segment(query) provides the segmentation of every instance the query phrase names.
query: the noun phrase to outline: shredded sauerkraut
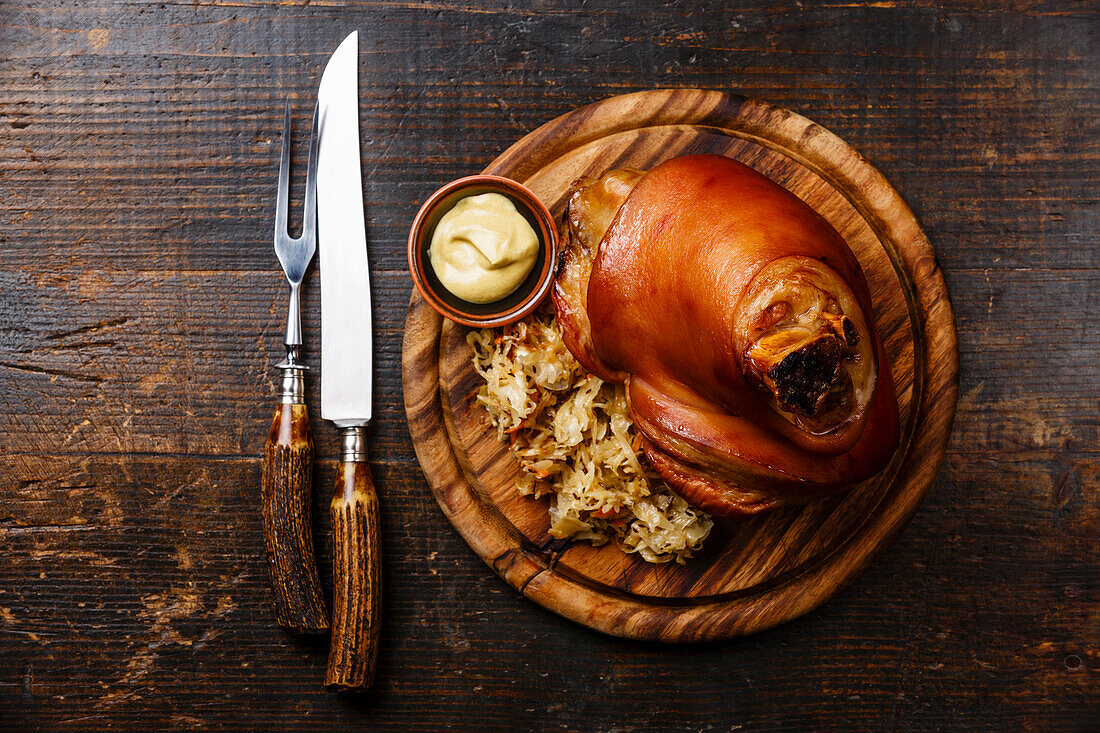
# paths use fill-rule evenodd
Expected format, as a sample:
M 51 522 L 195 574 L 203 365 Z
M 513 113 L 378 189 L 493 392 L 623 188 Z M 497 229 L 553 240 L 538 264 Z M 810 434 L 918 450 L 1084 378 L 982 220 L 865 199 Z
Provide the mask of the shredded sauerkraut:
M 613 538 L 624 551 L 637 553 L 648 562 L 686 561 L 699 548 L 713 526 L 711 518 L 671 491 L 642 458 L 639 437 L 630 418 L 623 386 L 606 382 L 586 372 L 566 348 L 553 317 L 535 316 L 499 331 L 487 329 L 472 332 L 466 337 L 474 352 L 474 366 L 486 382 L 476 398 L 487 409 L 502 441 L 507 439 L 523 470 L 517 486 L 522 495 L 550 496 L 551 535 L 560 538 L 572 537 L 601 545 Z

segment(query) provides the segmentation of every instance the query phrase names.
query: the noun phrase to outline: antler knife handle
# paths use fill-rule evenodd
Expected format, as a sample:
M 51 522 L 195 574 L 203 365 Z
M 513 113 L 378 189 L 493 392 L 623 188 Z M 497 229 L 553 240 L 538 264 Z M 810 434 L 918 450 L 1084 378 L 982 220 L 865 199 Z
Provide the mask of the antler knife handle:
M 362 427 L 343 428 L 343 452 L 330 509 L 333 546 L 333 606 L 332 633 L 325 685 L 331 690 L 354 690 L 369 687 L 373 681 L 378 651 L 381 589 L 380 567 L 379 504 L 366 459 L 366 429 Z
M 280 400 L 275 412 L 265 449 L 262 471 L 261 502 L 267 561 L 273 594 L 274 613 L 280 626 L 292 633 L 323 633 L 329 629 L 328 612 L 322 591 L 312 540 L 311 493 L 313 444 L 304 393 L 304 366 L 280 366 L 283 372 Z

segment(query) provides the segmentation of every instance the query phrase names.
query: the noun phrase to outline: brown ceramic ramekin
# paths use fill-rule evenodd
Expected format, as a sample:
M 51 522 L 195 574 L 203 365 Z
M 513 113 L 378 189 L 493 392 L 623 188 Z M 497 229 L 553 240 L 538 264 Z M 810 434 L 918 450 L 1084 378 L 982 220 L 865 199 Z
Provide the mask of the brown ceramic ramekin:
M 549 292 L 553 279 L 557 249 L 557 235 L 553 219 L 547 207 L 526 187 L 510 179 L 489 175 L 475 175 L 456 180 L 438 189 L 421 207 L 412 224 L 408 244 L 409 267 L 416 288 L 427 303 L 443 316 L 464 325 L 474 327 L 491 327 L 502 326 L 519 320 L 533 312 Z M 517 289 L 500 300 L 483 304 L 466 301 L 449 292 L 440 282 L 433 269 L 428 252 L 433 234 L 440 218 L 463 198 L 492 192 L 508 197 L 535 230 L 539 243 L 539 252 L 532 270 Z

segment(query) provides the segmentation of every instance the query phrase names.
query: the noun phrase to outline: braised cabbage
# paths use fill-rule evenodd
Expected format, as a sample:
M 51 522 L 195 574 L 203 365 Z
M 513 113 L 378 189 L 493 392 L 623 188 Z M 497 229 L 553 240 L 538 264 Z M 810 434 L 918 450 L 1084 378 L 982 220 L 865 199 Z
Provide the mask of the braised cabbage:
M 502 330 L 474 330 L 466 337 L 474 353 L 474 366 L 487 383 L 479 391 L 478 402 L 486 408 L 502 440 L 507 440 L 523 470 L 517 486 L 522 495 L 550 496 L 551 534 L 558 538 L 575 538 L 601 545 L 613 539 L 623 551 L 636 553 L 648 562 L 686 561 L 702 544 L 714 525 L 711 518 L 679 497 L 654 473 L 642 457 L 640 439 L 631 422 L 623 385 L 608 383 L 586 372 L 566 348 L 553 317 L 536 316 Z

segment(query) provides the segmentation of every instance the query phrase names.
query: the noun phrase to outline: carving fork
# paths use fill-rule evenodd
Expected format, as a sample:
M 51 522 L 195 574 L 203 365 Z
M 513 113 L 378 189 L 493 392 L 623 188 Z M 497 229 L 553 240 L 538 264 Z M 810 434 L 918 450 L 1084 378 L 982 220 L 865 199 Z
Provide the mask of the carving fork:
M 267 561 L 273 594 L 274 613 L 280 626 L 291 633 L 323 633 L 329 629 L 329 614 L 322 591 L 313 548 L 311 498 L 313 444 L 305 397 L 304 379 L 307 368 L 300 360 L 299 350 L 302 345 L 300 314 L 300 289 L 302 281 L 316 250 L 316 179 L 318 135 L 316 108 L 313 117 L 301 236 L 292 240 L 287 231 L 288 214 L 290 113 L 288 99 L 285 110 L 278 186 L 274 247 L 290 286 L 290 298 L 285 337 L 286 359 L 275 366 L 281 371 L 279 399 L 265 447 L 262 472 L 261 502 Z

